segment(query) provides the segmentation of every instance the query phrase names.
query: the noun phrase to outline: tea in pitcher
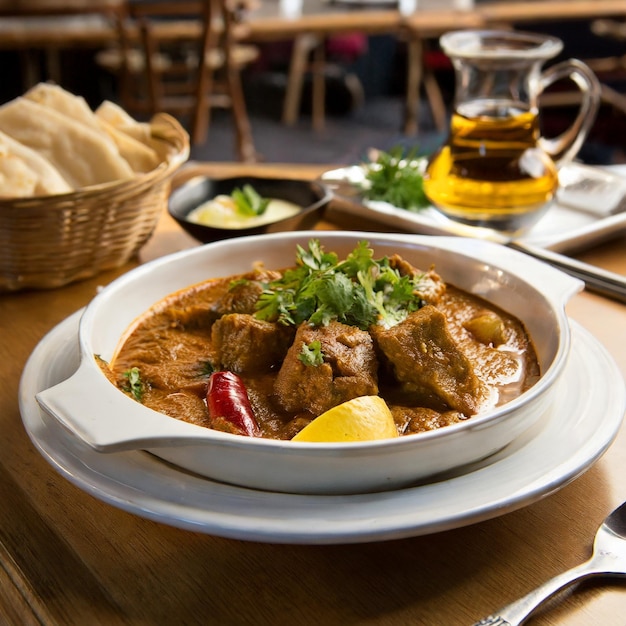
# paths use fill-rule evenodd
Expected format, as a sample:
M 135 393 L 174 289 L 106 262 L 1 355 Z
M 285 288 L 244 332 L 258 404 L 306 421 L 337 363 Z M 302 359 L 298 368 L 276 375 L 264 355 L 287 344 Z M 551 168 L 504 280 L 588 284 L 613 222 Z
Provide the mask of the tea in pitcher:
M 516 31 L 457 31 L 443 35 L 440 40 L 442 49 L 450 58 L 455 69 L 456 87 L 454 110 L 446 143 L 429 161 L 424 178 L 424 192 L 440 212 L 453 220 L 498 231 L 514 236 L 529 228 L 549 206 L 558 188 L 558 167 L 575 156 L 593 123 L 599 104 L 600 87 L 596 77 L 586 65 L 575 59 L 564 61 L 542 71 L 541 64 L 562 50 L 562 42 L 554 37 Z M 561 79 L 572 79 L 582 92 L 581 107 L 571 128 L 551 140 L 540 135 L 538 96 L 549 85 Z
M 425 191 L 431 201 L 450 217 L 461 222 L 489 227 L 504 231 L 516 231 L 537 219 L 537 214 L 550 204 L 558 185 L 558 172 L 552 158 L 536 146 L 540 135 L 537 115 L 512 102 L 485 101 L 468 103 L 459 107 L 451 118 L 449 141 L 429 162 L 424 183 Z

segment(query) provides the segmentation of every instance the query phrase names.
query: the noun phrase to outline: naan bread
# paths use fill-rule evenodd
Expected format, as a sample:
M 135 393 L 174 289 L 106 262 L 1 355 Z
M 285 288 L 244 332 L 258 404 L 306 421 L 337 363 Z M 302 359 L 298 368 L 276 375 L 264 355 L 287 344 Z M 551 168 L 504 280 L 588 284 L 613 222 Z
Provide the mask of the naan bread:
M 40 83 L 25 93 L 24 97 L 51 108 L 99 133 L 103 133 L 103 137 L 110 141 L 135 172 L 147 172 L 155 168 L 161 160 L 156 153 L 142 141 L 108 123 L 93 112 L 83 97 L 77 96 L 54 84 L 48 83 Z M 139 125 L 125 112 L 124 126 L 130 127 Z M 145 133 L 149 135 L 150 131 L 149 125 Z
M 48 107 L 23 97 L 19 97 L 0 107 L 0 130 L 38 153 L 52 164 L 72 187 L 77 188 L 124 179 L 132 177 L 134 173 L 127 161 L 123 159 L 111 141 L 100 133 Z
M 0 154 L 0 197 L 6 197 L 17 198 L 30 197 L 34 195 L 37 183 L 37 175 L 20 159 L 14 155 L 6 154 Z
M 138 141 L 145 144 L 149 144 L 152 138 L 150 124 L 138 122 L 133 118 L 122 108 L 109 100 L 105 100 L 95 109 L 95 116 L 104 121 L 119 131 L 123 132 Z
M 61 194 L 99 184 L 127 179 L 153 170 L 171 155 L 171 147 L 151 124 L 137 121 L 118 105 L 106 100 L 93 112 L 84 98 L 73 94 L 53 83 L 40 83 L 30 89 L 22 96 L 0 106 L 0 156 L 3 160 L 0 169 L 2 180 L 0 194 L 5 197 L 41 196 Z
M 149 172 L 158 166 L 161 160 L 156 151 L 127 133 L 121 131 L 102 119 L 98 119 L 99 126 L 114 142 L 120 154 L 129 164 L 135 172 Z
M 0 154 L 4 159 L 11 158 L 21 161 L 29 171 L 29 177 L 35 177 L 31 195 L 42 196 L 59 194 L 71 192 L 72 188 L 54 166 L 36 152 L 0 131 Z M 11 193 L 11 180 L 7 179 L 2 187 L 2 195 L 6 197 L 22 197 L 18 189 L 24 189 L 24 178 L 15 177 L 14 181 L 15 193 Z M 6 169 L 11 167 L 5 159 L 4 173 L 10 171 Z M 16 172 L 15 167 L 11 171 Z
M 100 129 L 97 118 L 83 97 L 77 96 L 52 83 L 39 83 L 26 92 L 23 97 L 54 110 L 68 117 L 77 122 L 82 123 L 96 132 L 100 132 Z
M 151 124 L 137 121 L 133 118 L 122 108 L 118 105 L 110 101 L 105 100 L 96 108 L 95 113 L 96 117 L 122 133 L 147 146 L 154 151 L 159 162 L 163 161 L 168 155 L 168 148 L 164 143 L 153 136 L 153 129 Z

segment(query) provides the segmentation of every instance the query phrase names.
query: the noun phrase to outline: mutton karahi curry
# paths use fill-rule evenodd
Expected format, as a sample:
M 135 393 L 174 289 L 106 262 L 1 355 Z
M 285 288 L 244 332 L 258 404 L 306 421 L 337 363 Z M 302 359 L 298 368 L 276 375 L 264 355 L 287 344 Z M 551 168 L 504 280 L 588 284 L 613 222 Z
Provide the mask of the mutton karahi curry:
M 397 255 L 376 259 L 367 242 L 361 242 L 343 261 L 311 239 L 307 249 L 297 247 L 295 267 L 277 270 L 258 266 L 246 274 L 210 279 L 168 296 L 145 313 L 125 334 L 111 363 L 101 363 L 111 382 L 146 406 L 177 419 L 236 434 L 286 440 L 291 439 L 316 418 L 342 403 L 361 397 L 380 396 L 388 405 L 399 436 L 413 434 L 463 421 L 513 399 L 534 384 L 541 373 L 531 340 L 521 321 L 481 299 L 444 282 L 434 268 L 419 269 Z

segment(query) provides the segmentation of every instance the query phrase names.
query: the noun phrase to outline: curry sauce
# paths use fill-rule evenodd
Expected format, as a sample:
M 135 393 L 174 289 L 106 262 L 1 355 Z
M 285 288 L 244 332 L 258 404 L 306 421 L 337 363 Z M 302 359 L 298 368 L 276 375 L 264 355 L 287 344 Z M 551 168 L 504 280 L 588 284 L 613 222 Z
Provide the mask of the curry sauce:
M 424 273 L 397 256 L 388 263 L 397 274 L 425 277 L 423 289 L 416 296 L 420 303 L 395 324 L 371 324 L 364 329 L 332 318 L 319 325 L 306 321 L 295 324 L 263 319 L 258 315 L 259 303 L 269 285 L 285 276 L 286 270 L 269 271 L 259 267 L 247 274 L 213 279 L 172 294 L 151 308 L 126 332 L 108 369 L 109 378 L 123 391 L 130 394 L 129 372 L 134 371 L 141 384 L 141 402 L 152 409 L 201 426 L 219 428 L 209 414 L 206 398 L 209 376 L 216 371 L 231 371 L 241 378 L 262 438 L 290 439 L 309 422 L 333 406 L 359 396 L 380 395 L 389 405 L 400 436 L 430 430 L 471 418 L 518 396 L 536 382 L 541 372 L 531 340 L 520 320 L 479 298 L 444 282 L 433 269 Z M 312 353 L 315 346 L 317 360 L 303 357 L 304 352 Z

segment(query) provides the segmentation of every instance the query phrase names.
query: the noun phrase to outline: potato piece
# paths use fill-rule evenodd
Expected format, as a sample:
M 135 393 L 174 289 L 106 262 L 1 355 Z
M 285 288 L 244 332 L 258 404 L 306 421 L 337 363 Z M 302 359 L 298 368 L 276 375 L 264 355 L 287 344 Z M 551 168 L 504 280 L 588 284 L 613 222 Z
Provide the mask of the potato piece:
M 501 318 L 493 312 L 485 312 L 485 313 L 464 323 L 464 328 L 470 332 L 479 342 L 485 345 L 497 347 L 505 342 L 504 329 L 504 324 Z

